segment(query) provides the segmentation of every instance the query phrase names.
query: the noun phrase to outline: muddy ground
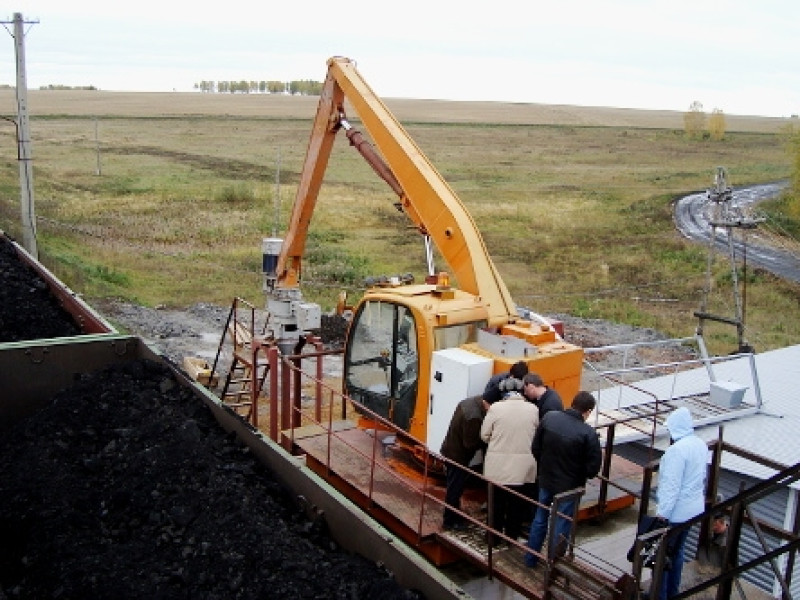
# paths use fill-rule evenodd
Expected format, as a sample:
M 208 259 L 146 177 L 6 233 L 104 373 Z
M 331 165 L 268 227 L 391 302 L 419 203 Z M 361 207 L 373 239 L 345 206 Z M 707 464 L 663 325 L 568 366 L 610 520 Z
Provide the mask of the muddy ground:
M 213 365 L 231 308 L 208 304 L 196 304 L 185 309 L 150 308 L 119 301 L 95 301 L 92 305 L 122 331 L 140 336 L 163 352 L 171 360 L 180 366 L 186 356 L 201 357 Z M 566 341 L 588 348 L 619 344 L 664 340 L 668 337 L 654 329 L 642 328 L 596 319 L 585 319 L 557 313 L 546 317 L 563 322 Z M 663 348 L 643 350 L 629 358 L 628 366 L 683 360 L 693 357 L 691 349 L 684 346 L 676 345 Z M 323 316 L 322 338 L 327 346 L 342 346 L 346 327 L 337 317 Z M 617 368 L 621 363 L 621 352 L 608 352 L 591 357 L 597 369 Z M 229 335 L 222 344 L 221 368 L 228 368 L 232 346 Z M 263 325 L 265 313 L 258 310 L 256 318 L 257 327 Z

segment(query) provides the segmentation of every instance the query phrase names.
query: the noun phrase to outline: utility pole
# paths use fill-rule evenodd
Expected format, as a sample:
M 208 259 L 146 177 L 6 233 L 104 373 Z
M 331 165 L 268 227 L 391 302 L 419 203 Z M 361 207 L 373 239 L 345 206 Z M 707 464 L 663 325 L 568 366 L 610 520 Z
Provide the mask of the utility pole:
M 728 184 L 727 170 L 723 167 L 717 167 L 714 179 L 715 188 L 708 190 L 711 212 L 709 223 L 711 228 L 706 269 L 706 284 L 701 302 L 700 310 L 693 314 L 699 319 L 697 333 L 702 335 L 704 323 L 707 320 L 733 325 L 737 329 L 738 353 L 750 353 L 755 351 L 745 338 L 745 314 L 743 300 L 739 290 L 739 281 L 735 253 L 733 234 L 734 229 L 748 230 L 756 228 L 764 219 L 745 217 L 733 204 L 733 190 Z M 712 268 L 717 227 L 725 230 L 730 264 L 735 314 L 732 318 L 709 313 L 709 300 L 713 285 Z M 746 293 L 746 241 L 742 241 L 745 257 L 743 280 Z
M 16 61 L 17 139 L 20 176 L 20 192 L 23 246 L 33 257 L 38 259 L 38 253 L 36 235 L 36 219 L 34 205 L 34 197 L 31 148 L 27 101 L 27 86 L 25 64 L 24 35 L 23 25 L 37 23 L 38 21 L 24 21 L 21 13 L 14 13 L 13 21 Z M 10 22 L 3 22 L 4 26 Z
M 281 150 L 279 146 L 276 160 L 275 183 L 275 188 L 273 201 L 274 211 L 274 218 L 272 232 L 273 239 L 278 236 L 278 228 L 280 224 L 280 210 L 281 206 L 280 189 L 281 155 Z

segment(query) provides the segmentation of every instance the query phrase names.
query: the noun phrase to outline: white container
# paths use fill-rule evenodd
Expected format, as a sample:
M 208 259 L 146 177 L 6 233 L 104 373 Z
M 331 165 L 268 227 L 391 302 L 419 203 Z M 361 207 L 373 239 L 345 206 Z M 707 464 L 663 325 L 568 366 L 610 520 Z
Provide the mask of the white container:
M 720 381 L 718 382 L 711 382 L 710 387 L 710 398 L 711 402 L 720 406 L 727 408 L 735 408 L 740 405 L 747 387 L 732 381 Z
M 492 359 L 458 348 L 450 348 L 433 352 L 426 443 L 432 451 L 439 452 L 440 448 L 448 429 L 451 418 L 459 402 L 465 398 L 482 394 L 488 381 L 492 375 L 494 363 Z

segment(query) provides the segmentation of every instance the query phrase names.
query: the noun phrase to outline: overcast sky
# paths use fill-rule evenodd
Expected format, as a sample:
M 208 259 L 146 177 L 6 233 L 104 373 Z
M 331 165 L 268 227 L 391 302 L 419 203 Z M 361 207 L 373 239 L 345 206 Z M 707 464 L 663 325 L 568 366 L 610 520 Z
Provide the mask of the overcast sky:
M 405 0 L 401 2 L 292 0 L 229 1 L 216 3 L 139 0 L 120 2 L 76 0 L 25 0 L 0 17 L 11 22 L 15 11 L 34 24 L 25 26 L 26 70 L 29 90 L 46 85 L 95 86 L 103 90 L 191 91 L 200 80 L 324 80 L 327 57 L 340 54 L 356 61 L 363 76 L 380 97 L 485 100 L 686 111 L 695 100 L 708 112 L 718 108 L 727 114 L 781 116 L 800 114 L 800 0 L 491 0 Z M 6 24 L 6 41 L 0 44 L 0 84 L 16 85 L 13 27 Z

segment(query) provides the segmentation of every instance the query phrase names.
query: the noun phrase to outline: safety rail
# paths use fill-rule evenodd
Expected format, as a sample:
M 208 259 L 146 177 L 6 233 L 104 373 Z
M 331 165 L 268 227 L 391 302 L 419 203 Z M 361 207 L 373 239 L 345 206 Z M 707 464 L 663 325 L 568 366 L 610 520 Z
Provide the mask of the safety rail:
M 269 414 L 268 436 L 292 453 L 307 427 L 315 428 L 326 439 L 322 466 L 330 476 L 338 469 L 334 459 L 335 450 L 346 449 L 353 458 L 369 466 L 359 471 L 364 479 L 358 483 L 363 487 L 368 512 L 385 500 L 378 490 L 389 487 L 416 501 L 414 523 L 411 527 L 412 543 L 420 546 L 432 537 L 448 536 L 441 528 L 443 510 L 446 505 L 441 490 L 441 476 L 428 467 L 433 464 L 443 464 L 450 468 L 465 468 L 433 451 L 382 416 L 350 399 L 323 377 L 323 359 L 341 354 L 342 350 L 326 350 L 315 344 L 312 351 L 290 356 L 282 356 L 275 346 L 261 345 L 254 339 L 254 353 L 263 352 L 268 363 L 267 402 Z M 546 585 L 560 556 L 574 558 L 576 517 L 559 512 L 558 508 L 562 503 L 583 496 L 584 489 L 580 488 L 558 495 L 550 512 L 551 522 L 559 515 L 570 522 L 570 537 L 558 548 L 559 540 L 548 537 L 546 548 L 538 554 L 524 544 L 493 528 L 494 490 L 498 487 L 522 500 L 533 515 L 533 508 L 541 506 L 537 501 L 519 492 L 500 485 L 471 470 L 470 477 L 487 491 L 487 517 L 485 521 L 464 510 L 454 509 L 484 541 L 491 536 L 517 550 L 520 562 L 526 553 L 536 556 L 545 569 L 537 577 L 543 576 Z M 420 450 L 417 458 L 420 469 L 415 480 L 380 460 L 397 439 Z M 615 486 L 630 495 L 636 492 L 614 482 L 610 477 L 610 459 L 612 452 L 607 450 L 600 476 L 600 496 L 591 516 L 602 518 L 609 487 Z M 347 421 L 349 414 L 358 414 L 361 429 L 371 435 L 371 446 L 367 449 L 355 446 L 337 427 L 337 422 Z M 498 551 L 490 542 L 479 550 L 472 546 L 472 552 L 480 552 L 484 558 L 487 575 L 491 578 L 497 575 L 495 556 Z M 599 426 L 610 432 L 605 438 L 613 445 L 614 422 Z M 618 581 L 624 574 L 618 571 L 608 575 L 609 581 Z M 599 556 L 592 563 L 597 566 L 603 562 Z M 303 367 L 311 361 L 312 369 Z
M 334 448 L 343 449 L 370 467 L 362 469 L 366 504 L 361 506 L 368 512 L 378 509 L 385 498 L 380 489 L 387 486 L 415 499 L 415 516 L 410 527 L 413 537 L 410 542 L 420 548 L 432 538 L 440 541 L 449 535 L 441 530 L 441 517 L 445 504 L 442 493 L 437 494 L 438 475 L 428 468 L 430 464 L 441 463 L 453 468 L 464 468 L 434 452 L 383 417 L 346 397 L 340 390 L 341 382 L 324 378 L 323 359 L 342 354 L 342 350 L 325 350 L 319 340 L 309 339 L 309 351 L 293 356 L 282 356 L 275 346 L 261 342 L 257 336 L 253 340 L 253 358 L 262 353 L 267 365 L 268 381 L 265 386 L 269 416 L 268 436 L 290 451 L 298 451 L 297 438 L 308 426 L 323 432 L 325 452 L 321 462 L 330 475 L 335 471 Z M 599 411 L 593 424 L 604 439 L 604 460 L 600 477 L 600 494 L 593 515 L 603 518 L 606 494 L 612 486 L 640 500 L 640 510 L 646 511 L 651 491 L 653 469 L 645 468 L 641 490 L 634 490 L 610 479 L 610 461 L 618 428 L 635 426 L 642 418 L 641 414 L 623 417 Z M 715 370 L 720 364 L 732 361 L 750 361 L 754 392 L 761 401 L 751 354 L 730 357 L 710 358 L 627 368 L 624 373 L 657 368 L 672 378 L 685 371 L 688 365 L 705 374 L 705 385 L 714 380 Z M 510 538 L 493 528 L 492 509 L 495 488 L 501 486 L 472 471 L 475 481 L 488 492 L 487 518 L 455 509 L 484 539 L 490 534 L 518 551 L 520 559 L 526 552 L 534 554 L 524 543 Z M 417 480 L 412 480 L 380 460 L 391 446 L 385 441 L 392 437 L 419 448 L 422 467 Z M 629 383 L 616 378 L 614 372 L 606 371 L 602 374 L 605 380 L 632 390 L 658 409 L 647 415 L 653 424 L 649 434 L 654 436 L 662 401 L 666 412 L 674 407 L 669 404 L 681 397 L 674 393 L 663 398 L 656 390 L 646 388 L 643 382 Z M 549 540 L 547 548 L 536 555 L 543 568 L 536 576 L 545 587 L 569 565 L 558 560 L 557 540 Z M 603 558 L 588 554 L 588 562 L 594 570 L 607 568 L 607 581 L 618 583 L 625 580 L 636 589 L 640 587 L 642 565 L 634 561 L 631 572 L 623 572 L 611 563 L 604 563 Z M 358 414 L 362 432 L 368 430 L 371 437 L 368 449 L 360 448 L 350 442 L 336 426 L 353 414 Z M 482 553 L 484 570 L 490 578 L 501 574 L 493 544 L 486 544 L 481 551 L 473 546 L 470 551 Z M 782 549 L 766 551 L 759 564 L 781 553 L 791 552 L 790 565 L 799 543 L 796 533 Z M 564 550 L 569 559 L 580 558 L 585 549 L 575 547 L 575 519 L 562 515 L 572 521 L 571 534 Z M 504 488 L 506 492 L 522 499 L 531 509 L 539 503 L 515 490 Z M 762 523 L 763 529 L 786 536 L 792 534 Z M 732 569 L 731 580 L 745 568 L 752 568 L 752 562 Z M 720 442 L 719 448 L 748 455 L 745 451 Z M 704 582 L 701 586 L 729 585 L 718 578 L 710 583 Z M 669 382 L 666 388 L 674 391 L 681 386 L 676 382 Z M 707 534 L 708 515 L 700 535 Z M 641 544 L 648 539 L 645 535 L 636 541 Z M 662 531 L 650 535 L 667 535 Z M 557 514 L 551 510 L 551 521 Z
M 370 464 L 367 496 L 370 502 L 376 501 L 375 494 L 376 483 L 382 475 L 389 478 L 412 494 L 420 497 L 416 531 L 417 542 L 422 543 L 425 519 L 434 518 L 436 523 L 441 523 L 441 513 L 428 508 L 429 502 L 443 510 L 447 503 L 430 491 L 435 485 L 436 477 L 429 472 L 429 465 L 438 460 L 449 468 L 467 469 L 437 453 L 430 452 L 423 444 L 398 428 L 388 420 L 358 403 L 342 397 L 342 404 L 350 403 L 359 414 L 362 422 L 375 423 L 371 430 L 373 440 L 371 454 L 367 455 L 336 432 L 333 426 L 333 416 L 336 407 L 334 398 L 337 393 L 329 389 L 328 421 L 326 425 L 294 403 L 290 408 L 299 418 L 299 422 L 292 418 L 289 430 L 289 439 L 293 444 L 295 428 L 308 424 L 324 427 L 328 441 L 328 448 L 326 468 L 332 470 L 331 451 L 335 441 L 344 446 L 351 452 L 363 458 Z M 423 448 L 421 487 L 416 487 L 407 479 L 393 469 L 381 465 L 376 457 L 384 451 L 378 431 L 386 432 L 386 437 L 402 435 L 411 443 Z M 484 536 L 494 536 L 523 551 L 535 555 L 539 559 L 552 564 L 557 540 L 550 540 L 550 548 L 547 554 L 537 553 L 492 527 L 492 506 L 495 487 L 502 487 L 474 471 L 470 471 L 470 475 L 486 486 L 488 493 L 487 524 L 461 509 L 450 507 Z M 559 495 L 556 505 L 583 494 L 583 488 Z M 531 506 L 542 506 L 536 501 L 513 490 L 503 488 Z M 493 544 L 487 544 L 487 559 L 490 575 L 493 570 L 492 562 Z M 294 374 L 303 374 L 295 363 L 288 366 Z M 574 541 L 574 527 L 571 527 L 572 534 L 568 544 L 571 549 Z M 575 521 L 571 515 L 557 513 L 570 522 Z M 287 362 L 293 363 L 298 357 L 288 357 Z M 551 520 L 555 519 L 557 511 L 552 511 Z
M 754 355 L 745 353 L 727 356 L 693 358 L 684 360 L 601 369 L 590 359 L 594 355 L 608 356 L 610 352 L 622 353 L 624 363 L 634 350 L 686 343 L 695 338 L 683 338 L 678 340 L 624 344 L 587 349 L 583 382 L 584 388 L 594 393 L 598 401 L 593 423 L 597 427 L 612 422 L 617 424 L 621 443 L 649 438 L 652 445 L 666 416 L 679 406 L 686 406 L 691 412 L 696 425 L 708 425 L 760 410 L 763 404 Z M 729 405 L 718 403 L 712 396 L 712 384 L 723 386 L 729 385 L 741 390 L 740 402 Z
M 725 356 L 713 356 L 702 355 L 697 358 L 628 366 L 627 361 L 631 353 L 638 352 L 637 356 L 646 355 L 648 351 L 658 347 L 683 345 L 696 338 L 680 338 L 676 339 L 613 345 L 584 349 L 586 371 L 583 376 L 583 387 L 596 392 L 599 401 L 603 400 L 606 406 L 624 407 L 642 400 L 641 395 L 654 395 L 661 401 L 690 396 L 708 394 L 710 384 L 727 375 L 720 373 L 722 364 L 741 361 L 747 368 L 744 373 L 741 368 L 735 369 L 738 383 L 753 390 L 757 407 L 761 408 L 762 400 L 753 353 L 741 353 Z M 622 365 L 615 368 L 600 368 L 591 360 L 594 355 L 606 356 L 622 352 Z M 604 401 L 612 392 L 617 396 L 616 401 Z M 691 370 L 691 376 L 686 375 Z
M 660 528 L 636 537 L 632 573 L 638 590 L 642 580 L 641 548 L 651 540 L 660 539 L 649 587 L 651 597 L 655 597 L 665 570 L 669 541 L 696 524 L 700 525 L 697 554 L 707 553 L 712 541 L 711 521 L 714 515 L 723 514 L 730 518 L 727 542 L 724 547 L 719 571 L 683 590 L 673 598 L 680 600 L 715 587 L 717 600 L 730 599 L 733 586 L 742 574 L 768 562 L 781 590 L 781 597 L 790 600 L 791 577 L 800 543 L 800 514 L 796 514 L 791 530 L 776 526 L 756 517 L 749 506 L 757 501 L 800 480 L 800 463 L 788 466 L 723 441 L 724 428 L 720 427 L 717 439 L 707 442 L 712 454 L 706 492 L 706 510 L 696 517 L 678 526 Z M 723 452 L 727 452 L 765 466 L 775 471 L 774 475 L 747 488 L 742 484 L 736 496 L 723 500 L 718 500 L 717 492 Z M 744 526 L 751 527 L 762 547 L 760 557 L 739 565 L 738 548 Z M 659 460 L 653 460 L 645 466 L 639 514 L 640 523 L 648 512 L 653 478 L 659 467 Z M 768 534 L 783 544 L 773 549 L 768 546 L 764 533 Z M 787 556 L 782 573 L 775 558 Z

